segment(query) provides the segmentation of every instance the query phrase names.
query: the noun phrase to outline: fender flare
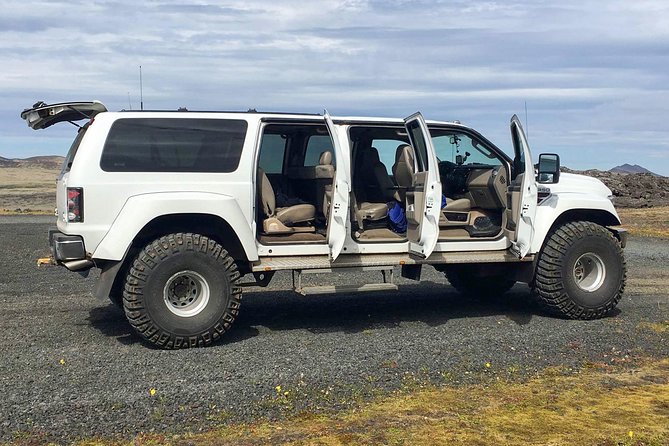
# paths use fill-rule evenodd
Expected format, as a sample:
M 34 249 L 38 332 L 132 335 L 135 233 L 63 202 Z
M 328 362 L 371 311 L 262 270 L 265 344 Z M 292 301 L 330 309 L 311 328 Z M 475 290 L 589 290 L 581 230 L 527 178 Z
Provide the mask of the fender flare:
M 532 240 L 530 252 L 535 253 L 540 251 L 550 230 L 554 227 L 556 223 L 565 219 L 573 220 L 567 217 L 571 215 L 576 219 L 593 221 L 604 226 L 614 226 L 622 224 L 620 219 L 612 203 L 607 199 L 579 194 L 561 194 L 560 196 L 552 197 L 537 207 L 537 211 L 535 219 L 535 229 Z
M 123 260 L 128 250 L 138 233 L 150 222 L 156 218 L 167 215 L 190 214 L 198 214 L 213 215 L 222 219 L 235 229 L 235 233 L 248 260 L 253 262 L 259 258 L 251 223 L 244 215 L 237 201 L 229 195 L 204 192 L 161 192 L 144 194 L 133 196 L 128 199 L 109 229 L 93 253 L 93 259 L 99 259 L 117 261 Z

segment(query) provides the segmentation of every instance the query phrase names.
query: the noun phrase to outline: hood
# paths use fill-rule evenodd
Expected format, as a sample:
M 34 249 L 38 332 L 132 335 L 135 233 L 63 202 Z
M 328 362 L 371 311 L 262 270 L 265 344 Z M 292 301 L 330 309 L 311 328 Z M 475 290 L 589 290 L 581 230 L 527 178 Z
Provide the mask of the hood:
M 584 175 L 561 172 L 560 175 L 558 184 L 542 185 L 543 186 L 548 186 L 552 193 L 568 193 L 593 194 L 607 198 L 612 195 L 612 192 L 603 182 L 596 178 Z

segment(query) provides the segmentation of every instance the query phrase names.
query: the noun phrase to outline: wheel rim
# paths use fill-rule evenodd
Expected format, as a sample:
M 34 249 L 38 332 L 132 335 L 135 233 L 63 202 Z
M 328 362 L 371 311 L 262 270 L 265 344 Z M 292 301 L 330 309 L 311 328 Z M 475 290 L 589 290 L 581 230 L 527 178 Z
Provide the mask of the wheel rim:
M 591 253 L 584 253 L 575 262 L 573 270 L 573 277 L 576 284 L 579 288 L 587 292 L 593 292 L 599 289 L 604 282 L 606 275 L 606 269 L 603 261 L 597 254 Z
M 176 273 L 168 279 L 164 288 L 164 300 L 167 307 L 173 314 L 182 317 L 191 317 L 197 315 L 206 307 L 210 297 L 210 291 L 209 284 L 203 276 L 196 272 L 188 270 Z

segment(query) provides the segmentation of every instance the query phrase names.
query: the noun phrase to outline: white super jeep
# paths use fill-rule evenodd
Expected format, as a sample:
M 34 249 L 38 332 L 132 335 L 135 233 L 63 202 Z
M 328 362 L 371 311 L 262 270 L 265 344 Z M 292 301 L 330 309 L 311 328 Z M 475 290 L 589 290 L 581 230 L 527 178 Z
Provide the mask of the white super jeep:
M 94 293 L 123 307 L 131 325 L 146 341 L 164 348 L 202 347 L 220 339 L 231 327 L 240 310 L 242 288 L 246 285 L 266 286 L 277 270 L 292 270 L 295 290 L 301 294 L 395 289 L 391 272 L 399 264 L 403 276 L 419 281 L 422 264 L 429 264 L 444 272 L 452 285 L 463 293 L 501 295 L 517 281 L 528 283 L 539 301 L 556 314 L 571 318 L 592 319 L 604 316 L 616 306 L 625 288 L 626 268 L 622 249 L 627 239 L 611 200 L 611 192 L 600 180 L 560 172 L 557 154 L 541 154 L 536 171 L 520 121 L 514 115 L 510 124 L 514 153 L 510 157 L 476 131 L 457 122 L 425 121 L 419 113 L 405 119 L 369 118 L 250 112 L 133 111 L 110 112 L 98 101 L 47 105 L 41 102 L 20 114 L 34 130 L 65 121 L 80 126 L 57 182 L 57 226 L 49 234 L 54 261 L 73 271 L 85 272 L 94 267 L 102 271 Z M 302 287 L 303 273 L 374 269 L 381 272 L 382 282 L 357 285 Z M 255 279 L 242 284 L 242 276 L 249 274 Z

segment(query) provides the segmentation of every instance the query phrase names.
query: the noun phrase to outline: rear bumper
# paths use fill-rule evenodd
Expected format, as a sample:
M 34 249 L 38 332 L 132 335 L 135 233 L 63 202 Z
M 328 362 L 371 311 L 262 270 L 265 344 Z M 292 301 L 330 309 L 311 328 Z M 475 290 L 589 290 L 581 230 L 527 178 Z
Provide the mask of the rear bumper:
M 89 269 L 94 266 L 94 262 L 87 258 L 84 242 L 81 236 L 63 234 L 55 227 L 51 227 L 48 232 L 49 236 L 49 242 L 52 252 L 52 256 L 58 264 L 62 265 L 72 271 L 81 271 Z

